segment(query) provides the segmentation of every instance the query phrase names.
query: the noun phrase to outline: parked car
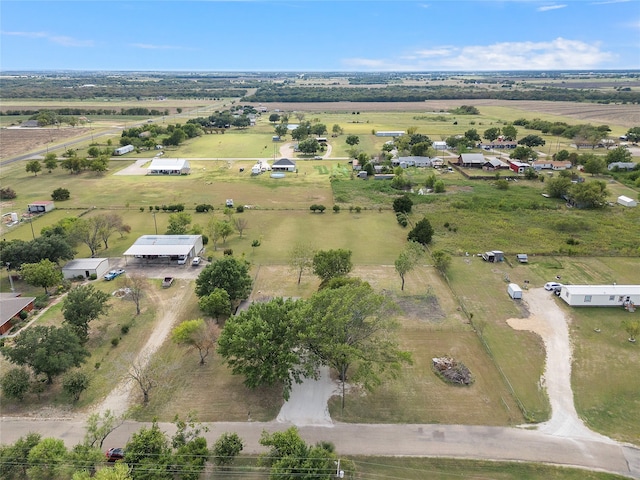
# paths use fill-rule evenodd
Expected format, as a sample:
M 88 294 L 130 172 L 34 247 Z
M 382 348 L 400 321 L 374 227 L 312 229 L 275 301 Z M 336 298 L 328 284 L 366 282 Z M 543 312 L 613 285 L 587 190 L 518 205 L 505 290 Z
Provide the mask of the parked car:
M 563 285 L 563 284 L 556 282 L 547 282 L 544 286 L 545 290 L 551 291 L 555 291 L 557 289 L 559 290 Z
M 112 280 L 121 275 L 125 273 L 125 269 L 116 269 L 110 271 L 106 274 L 104 275 L 104 279 L 108 281 Z
M 192 262 L 192 266 L 196 266 L 200 265 L 201 261 L 201 258 L 197 256 L 193 258 L 191 264 Z
M 179 258 L 177 262 L 180 265 L 182 265 L 186 264 L 187 258 L 186 256 L 184 257 Z
M 226 207 L 233 207 L 234 205 L 233 199 L 226 199 Z
M 109 448 L 106 452 L 106 456 L 107 462 L 114 462 L 118 460 L 122 460 L 124 458 L 125 450 L 122 448 Z

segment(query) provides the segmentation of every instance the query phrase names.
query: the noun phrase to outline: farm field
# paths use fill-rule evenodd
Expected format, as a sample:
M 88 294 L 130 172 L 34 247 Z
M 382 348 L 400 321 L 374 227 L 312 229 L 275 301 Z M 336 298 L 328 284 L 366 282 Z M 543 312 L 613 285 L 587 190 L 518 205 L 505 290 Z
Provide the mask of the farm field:
M 343 126 L 345 134 L 332 140 L 332 160 L 298 160 L 298 172 L 279 179 L 248 174 L 255 158 L 274 158 L 280 145 L 271 142 L 273 127 L 263 115 L 255 129 L 232 130 L 223 135 L 206 135 L 167 152 L 167 157 L 191 158 L 192 175 L 181 177 L 116 176 L 136 159 L 152 156 L 147 151 L 110 162 L 108 172 L 72 175 L 60 169 L 35 175 L 25 172 L 23 162 L 3 167 L 3 185 L 10 185 L 20 196 L 2 204 L 2 212 L 23 211 L 29 202 L 48 199 L 55 187 L 69 188 L 72 199 L 57 203 L 57 210 L 2 233 L 5 240 L 28 239 L 65 217 L 119 213 L 132 232 L 111 237 L 110 249 L 97 252 L 99 256 L 119 257 L 139 235 L 166 232 L 169 213 L 149 213 L 149 206 L 183 203 L 194 224 L 205 230 L 211 218 L 222 219 L 225 198 L 250 207 L 240 214 L 249 224 L 242 237 L 235 233 L 216 249 L 209 243 L 204 256 L 221 257 L 224 247 L 251 261 L 255 278 L 254 296 L 309 296 L 318 286 L 317 278 L 305 275 L 299 287 L 285 265 L 291 245 L 302 241 L 319 249 L 342 248 L 353 249 L 354 273 L 394 297 L 403 308 L 401 346 L 413 352 L 415 364 L 372 394 L 351 390 L 342 413 L 339 400 L 333 399 L 329 408 L 334 419 L 347 422 L 452 423 L 503 425 L 545 421 L 551 412 L 540 378 L 544 365 L 544 348 L 534 333 L 511 330 L 506 319 L 527 317 L 527 309 L 513 303 L 506 295 L 506 280 L 538 287 L 558 275 L 572 283 L 637 283 L 640 266 L 640 211 L 614 206 L 601 210 L 570 209 L 561 201 L 542 197 L 544 182 L 522 181 L 510 183 L 506 191 L 497 190 L 492 180 L 471 182 L 458 173 L 435 173 L 447 186 L 443 195 L 410 195 L 414 202 L 412 222 L 427 216 L 435 230 L 432 248 L 445 250 L 454 258 L 445 280 L 426 261 L 408 276 L 405 293 L 392 266 L 409 232 L 398 225 L 390 205 L 399 194 L 385 182 L 354 180 L 347 160 L 335 158 L 348 156 L 345 135 L 361 135 L 361 149 L 378 152 L 386 138 L 372 136 L 372 130 L 417 128 L 435 140 L 471 128 L 481 130 L 521 117 L 611 124 L 614 135 L 640 123 L 637 111 L 625 105 L 566 105 L 550 102 L 459 101 L 455 102 L 425 102 L 396 111 L 397 105 L 343 105 L 283 104 L 273 108 L 307 110 L 306 120 L 317 119 L 330 129 L 335 122 Z M 607 310 L 566 310 L 572 319 L 571 331 L 575 339 L 573 383 L 577 409 L 592 429 L 625 441 L 640 444 L 634 420 L 640 413 L 637 376 L 629 366 L 640 360 L 637 348 L 627 342 L 620 323 L 626 313 Z M 245 420 L 248 410 L 257 421 L 275 418 L 281 403 L 278 388 L 249 392 L 239 378 L 233 377 L 215 355 L 205 367 L 198 368 L 196 355 L 167 342 L 159 352 L 176 367 L 142 418 L 158 417 L 170 420 L 179 408 L 189 407 L 198 411 L 201 420 Z M 151 331 L 155 312 L 152 306 L 135 322 L 134 334 L 119 335 L 123 318 L 131 318 L 130 306 L 119 305 L 97 326 L 93 356 L 84 368 L 97 379 L 79 405 L 80 410 L 105 394 L 116 383 L 102 374 L 122 363 L 121 353 L 136 350 Z M 477 382 L 469 388 L 451 388 L 431 373 L 431 357 L 445 354 L 459 357 L 474 373 Z M 462 103 L 478 105 L 481 117 L 457 117 L 458 123 L 428 119 Z M 180 320 L 200 317 L 192 293 L 192 284 L 185 282 L 179 286 L 185 301 Z M 475 254 L 492 249 L 505 250 L 509 261 L 498 265 L 484 263 Z M 25 407 L 38 408 L 48 401 L 66 408 L 59 389 L 40 401 L 32 400 Z M 620 194 L 637 197 L 637 190 L 611 182 L 608 186 L 611 202 Z M 423 185 L 430 170 L 408 169 L 415 185 Z M 194 213 L 194 207 L 204 202 L 215 206 L 213 213 Z M 515 253 L 529 253 L 530 265 L 515 264 Z M 60 312 L 54 308 L 42 322 L 59 322 Z M 325 204 L 326 213 L 310 213 L 311 204 Z M 77 256 L 89 256 L 88 247 L 79 244 Z M 3 270 L 0 285 L 7 292 L 8 280 Z M 198 115 L 209 114 L 200 101 Z M 213 403 L 208 395 L 211 391 L 220 392 Z M 117 348 L 110 345 L 113 337 L 121 338 Z M 6 129 L 2 131 L 3 159 L 5 150 Z M 169 295 L 155 286 L 154 295 Z M 13 403 L 11 413 L 24 411 Z M 340 206 L 340 213 L 332 213 L 333 204 Z

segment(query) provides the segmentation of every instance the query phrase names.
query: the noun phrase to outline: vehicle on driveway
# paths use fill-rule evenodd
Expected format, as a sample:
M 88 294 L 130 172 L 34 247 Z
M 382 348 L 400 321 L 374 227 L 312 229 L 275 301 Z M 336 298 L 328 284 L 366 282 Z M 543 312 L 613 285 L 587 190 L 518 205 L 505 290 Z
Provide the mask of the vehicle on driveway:
M 558 290 L 563 286 L 563 284 L 556 282 L 547 282 L 544 286 L 545 290 L 549 291 L 553 291 Z
M 122 460 L 124 458 L 125 450 L 122 448 L 110 448 L 106 451 L 105 455 L 106 455 L 107 462 L 114 462 L 118 460 Z
M 191 266 L 196 266 L 200 265 L 201 261 L 200 257 L 197 256 L 193 258 L 191 264 L 193 265 Z
M 110 281 L 121 275 L 125 273 L 125 269 L 116 269 L 110 271 L 106 274 L 104 275 L 104 279 L 108 281 Z
M 162 287 L 165 288 L 169 288 L 172 284 L 174 280 L 174 278 L 172 277 L 164 277 L 162 284 Z
M 179 258 L 177 262 L 179 264 L 177 265 L 182 265 L 186 264 L 187 260 L 187 257 L 186 256 Z

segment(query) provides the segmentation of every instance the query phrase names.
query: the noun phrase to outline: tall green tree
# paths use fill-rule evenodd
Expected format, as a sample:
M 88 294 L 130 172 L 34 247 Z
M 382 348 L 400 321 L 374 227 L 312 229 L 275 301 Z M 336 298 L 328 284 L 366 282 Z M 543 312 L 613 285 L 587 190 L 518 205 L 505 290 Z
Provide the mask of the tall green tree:
M 352 380 L 363 385 L 367 389 L 372 389 L 381 383 L 383 377 L 388 374 L 393 376 L 400 370 L 401 364 L 412 361 L 410 354 L 401 350 L 394 335 L 399 326 L 394 317 L 395 305 L 382 295 L 376 294 L 367 283 L 350 284 L 334 289 L 324 289 L 314 294 L 304 305 L 300 312 L 301 317 L 306 326 L 304 340 L 309 355 L 317 362 L 335 369 L 342 384 L 342 404 L 344 408 L 344 385 L 348 378 L 349 371 L 353 370 Z
M 606 187 L 606 183 L 602 181 L 591 181 L 582 183 L 574 184 L 570 187 L 569 194 L 572 201 L 584 208 L 601 208 L 605 206 L 608 194 Z
M 44 259 L 37 263 L 22 263 L 20 270 L 21 274 L 25 282 L 34 286 L 43 287 L 47 296 L 49 293 L 49 288 L 59 284 L 63 279 L 63 275 L 58 265 L 47 259 Z
M 293 382 L 301 382 L 303 377 L 314 375 L 314 366 L 304 361 L 304 353 L 300 346 L 300 335 L 304 325 L 296 314 L 301 304 L 295 301 L 277 298 L 269 302 L 253 304 L 246 310 L 228 319 L 218 341 L 218 352 L 225 360 L 234 374 L 243 376 L 245 385 L 251 389 L 261 386 L 283 384 L 283 398 L 288 399 Z
M 172 461 L 172 454 L 168 439 L 165 433 L 161 430 L 155 420 L 149 428 L 143 427 L 132 435 L 125 447 L 125 451 L 124 462 L 131 467 L 131 477 L 135 480 L 169 480 L 173 478 L 169 468 Z
M 41 434 L 31 432 L 24 437 L 20 437 L 15 443 L 8 445 L 0 445 L 0 477 L 4 480 L 24 480 L 28 478 L 27 473 L 29 465 L 27 461 L 29 453 L 41 440 Z
M 177 212 L 169 215 L 168 225 L 166 233 L 168 235 L 185 235 L 188 230 L 188 226 L 192 220 L 191 215 L 185 212 Z
M 32 160 L 27 162 L 26 167 L 26 171 L 32 173 L 34 173 L 34 176 L 38 176 L 36 175 L 42 170 L 42 166 L 39 160 Z
M 530 134 L 520 139 L 518 142 L 519 145 L 524 145 L 532 148 L 539 146 L 544 146 L 546 142 L 543 138 L 538 135 Z
M 571 179 L 563 176 L 557 176 L 559 177 L 554 177 L 545 182 L 545 188 L 550 197 L 557 198 L 561 198 L 568 193 L 570 188 L 572 184 Z
M 324 283 L 334 277 L 345 276 L 352 270 L 353 266 L 351 259 L 352 251 L 343 249 L 333 249 L 331 250 L 325 250 L 317 251 L 313 257 L 313 273 L 319 277 Z
M 616 162 L 632 162 L 632 155 L 629 149 L 620 146 L 608 152 L 605 158 L 606 163 L 609 164 Z
M 186 345 L 198 351 L 200 358 L 200 365 L 204 365 L 207 358 L 211 350 L 215 347 L 217 338 L 217 333 L 214 326 L 206 322 L 202 319 L 197 319 L 193 320 L 188 320 L 183 322 L 174 328 L 171 335 L 173 341 L 178 344 Z
M 229 433 L 225 432 L 219 437 L 215 443 L 212 451 L 213 455 L 213 462 L 218 466 L 225 467 L 232 464 L 239 453 L 243 450 L 244 446 L 242 440 L 237 433 Z
M 484 138 L 490 142 L 492 142 L 496 140 L 500 135 L 500 128 L 496 127 L 492 127 L 486 130 L 485 130 L 483 134 L 483 138 Z
M 53 438 L 45 438 L 30 449 L 27 459 L 29 466 L 27 473 L 29 480 L 54 480 L 61 477 L 63 473 L 67 454 L 67 450 L 62 440 Z
M 291 270 L 296 273 L 298 278 L 297 282 L 299 286 L 303 273 L 311 271 L 313 266 L 313 260 L 315 253 L 314 248 L 308 243 L 304 242 L 296 243 L 289 252 L 288 263 Z
M 98 215 L 87 219 L 81 218 L 73 224 L 72 228 L 71 235 L 75 240 L 86 245 L 90 250 L 92 257 L 96 255 L 101 245 L 101 230 L 103 227 L 103 221 L 102 217 Z
M 434 232 L 434 230 L 427 218 L 423 218 L 423 219 L 417 222 L 413 229 L 409 232 L 408 237 L 408 241 L 413 241 L 425 246 L 431 242 Z
M 503 127 L 502 128 L 502 134 L 505 139 L 506 140 L 510 141 L 514 141 L 517 137 L 517 131 L 516 127 L 510 124 Z
M 71 328 L 67 326 L 60 327 L 37 325 L 22 332 L 14 339 L 13 343 L 0 347 L 0 352 L 13 364 L 30 366 L 36 375 L 42 374 L 46 375 L 48 384 L 53 383 L 53 378 L 75 367 L 79 367 L 89 355 L 89 352 L 85 349 L 77 336 Z
M 587 160 L 584 166 L 584 172 L 592 175 L 597 175 L 603 173 L 606 169 L 605 161 L 600 157 L 593 156 Z
M 422 246 L 416 242 L 410 241 L 400 253 L 394 264 L 396 272 L 398 273 L 401 279 L 401 290 L 404 291 L 405 277 L 411 270 L 413 270 L 419 261 L 424 251 Z
M 200 297 L 207 296 L 217 288 L 221 288 L 227 292 L 232 303 L 245 298 L 250 294 L 252 287 L 252 279 L 249 274 L 249 263 L 244 260 L 240 260 L 230 256 L 226 256 L 215 261 L 205 267 L 196 280 L 196 294 Z
M 229 295 L 223 288 L 215 288 L 210 294 L 202 297 L 198 300 L 199 307 L 205 314 L 215 319 L 216 323 L 218 323 L 221 316 L 227 316 L 231 314 L 231 309 L 232 307 Z
M 63 301 L 62 310 L 64 322 L 72 328 L 80 340 L 84 343 L 88 340 L 89 321 L 90 322 L 107 313 L 109 305 L 110 295 L 105 292 L 98 290 L 92 285 L 82 285 L 71 290 Z
M 432 253 L 432 257 L 436 268 L 440 273 L 445 274 L 450 265 L 452 260 L 450 255 L 446 252 L 442 250 L 434 250 Z
M 55 153 L 51 152 L 52 153 L 47 153 L 44 158 L 44 165 L 46 169 L 47 169 L 49 173 L 53 173 L 51 172 L 58 167 L 58 161 L 57 156 Z
M 356 135 L 348 135 L 345 140 L 346 144 L 352 147 L 353 147 L 359 144 L 360 142 L 359 137 Z

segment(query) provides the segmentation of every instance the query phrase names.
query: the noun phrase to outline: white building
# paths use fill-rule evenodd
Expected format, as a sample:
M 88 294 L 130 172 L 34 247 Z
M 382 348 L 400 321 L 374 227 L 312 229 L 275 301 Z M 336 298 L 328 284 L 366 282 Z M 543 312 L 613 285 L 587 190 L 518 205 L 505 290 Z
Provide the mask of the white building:
M 137 239 L 133 245 L 122 254 L 126 257 L 132 257 L 138 259 L 143 259 L 149 261 L 166 261 L 167 264 L 173 260 L 182 260 L 198 256 L 203 249 L 203 241 L 201 235 L 143 235 Z
M 583 306 L 600 307 L 604 306 L 625 307 L 630 303 L 636 306 L 640 304 L 640 285 L 565 285 L 561 287 L 560 296 L 569 306 Z
M 123 146 L 115 149 L 113 154 L 117 156 L 123 155 L 127 153 L 131 152 L 134 150 L 134 146 L 130 144 L 129 145 Z
M 274 171 L 282 171 L 295 172 L 296 168 L 296 164 L 295 161 L 285 158 L 281 158 L 273 163 L 271 169 Z
M 190 172 L 190 163 L 185 159 L 158 158 L 154 158 L 148 168 L 147 166 L 147 175 L 188 175 Z
M 617 198 L 617 203 L 621 205 L 629 207 L 633 207 L 637 206 L 637 201 L 631 198 L 622 195 Z
M 55 205 L 53 201 L 39 201 L 28 204 L 27 209 L 29 213 L 43 213 L 51 211 L 55 209 Z
M 62 268 L 62 272 L 65 279 L 72 279 L 80 277 L 89 278 L 93 275 L 100 279 L 109 269 L 109 262 L 108 258 L 79 258 L 70 261 Z
M 376 136 L 381 137 L 400 137 L 404 135 L 405 135 L 405 131 L 379 131 L 375 133 Z

